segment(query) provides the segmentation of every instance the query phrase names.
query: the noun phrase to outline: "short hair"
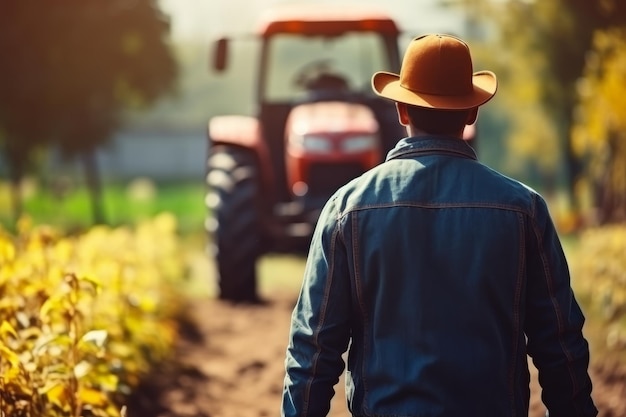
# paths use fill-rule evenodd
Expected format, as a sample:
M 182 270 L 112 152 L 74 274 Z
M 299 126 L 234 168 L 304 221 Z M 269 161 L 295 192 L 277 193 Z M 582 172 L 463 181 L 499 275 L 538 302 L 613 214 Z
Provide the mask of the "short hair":
M 407 110 L 408 116 L 412 125 L 422 131 L 431 134 L 450 135 L 457 134 L 464 129 L 468 117 L 471 110 L 445 110 L 433 109 L 407 105 Z

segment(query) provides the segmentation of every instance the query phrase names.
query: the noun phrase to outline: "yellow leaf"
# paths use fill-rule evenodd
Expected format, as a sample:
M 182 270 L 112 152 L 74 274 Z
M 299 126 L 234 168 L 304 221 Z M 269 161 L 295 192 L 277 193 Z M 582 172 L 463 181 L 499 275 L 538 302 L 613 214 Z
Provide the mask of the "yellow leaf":
M 16 339 L 18 339 L 18 335 L 17 333 L 11 324 L 5 320 L 4 320 L 0 326 L 0 337 L 1 335 L 4 340 L 8 334 L 12 336 Z
M 97 279 L 89 276 L 81 276 L 78 278 L 80 282 L 84 283 L 89 284 L 89 289 L 93 290 L 94 295 L 95 294 L 99 294 L 100 291 L 102 287 L 102 283 Z
M 113 392 L 117 391 L 118 386 L 119 382 L 119 378 L 113 374 L 105 374 L 98 377 L 97 381 L 100 387 L 105 391 L 109 392 Z
M 92 388 L 80 387 L 78 391 L 78 397 L 82 403 L 87 404 L 98 407 L 102 407 L 107 405 L 109 401 L 105 393 Z
M 48 316 L 51 312 L 56 310 L 60 311 L 64 311 L 64 299 L 60 297 L 49 297 L 43 304 L 40 309 L 40 317 L 44 317 Z
M 2 239 L 1 241 L 0 239 L 0 261 L 4 262 L 7 261 L 11 261 L 15 259 L 15 253 L 16 255 L 15 247 L 11 241 Z
M 13 351 L 3 344 L 0 344 L 0 356 L 5 359 L 10 363 L 13 368 L 18 368 L 20 364 L 19 355 L 15 352 Z
M 85 361 L 81 361 L 81 362 L 77 364 L 74 368 L 74 376 L 78 379 L 80 379 L 87 375 L 91 370 L 92 366 L 89 362 Z
M 27 215 L 23 215 L 18 219 L 17 224 L 17 230 L 20 235 L 25 235 L 31 231 L 33 227 L 33 222 L 31 217 Z
M 83 344 L 93 344 L 99 348 L 103 348 L 108 336 L 108 332 L 105 330 L 91 330 L 83 335 L 80 341 L 82 345 Z
M 66 386 L 60 383 L 56 383 L 48 389 L 46 394 L 48 399 L 51 403 L 56 405 L 63 409 L 68 405 L 68 391 Z

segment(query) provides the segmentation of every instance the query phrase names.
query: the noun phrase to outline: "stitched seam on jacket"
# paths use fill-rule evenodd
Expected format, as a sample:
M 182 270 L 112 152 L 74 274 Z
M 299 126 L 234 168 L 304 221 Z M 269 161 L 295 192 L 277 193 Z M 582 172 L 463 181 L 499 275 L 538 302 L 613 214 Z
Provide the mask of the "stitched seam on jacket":
M 533 221 L 533 225 L 544 270 L 544 274 L 546 278 L 546 283 L 557 321 L 558 327 L 558 338 L 561 349 L 565 355 L 567 360 L 567 368 L 572 384 L 573 393 L 579 390 L 572 366 L 572 356 L 565 344 L 563 339 L 563 335 L 565 331 L 564 319 L 559 305 L 554 295 L 554 285 L 553 278 L 548 266 L 548 262 L 544 248 L 541 232 L 537 223 Z M 536 196 L 533 196 L 533 208 L 534 214 L 532 219 L 536 221 L 536 206 L 535 202 Z
M 516 407 L 516 385 L 515 380 L 517 375 L 515 371 L 518 365 L 518 351 L 520 324 L 520 310 L 521 294 L 523 285 L 524 267 L 526 261 L 525 252 L 525 225 L 523 215 L 518 214 L 519 238 L 518 271 L 516 281 L 513 310 L 513 320 L 512 361 L 509 378 L 511 399 L 511 413 L 512 417 L 517 416 Z
M 360 272 L 358 264 L 360 257 L 357 235 L 358 229 L 358 222 L 357 213 L 355 212 L 352 216 L 351 224 L 352 234 L 353 261 L 355 274 L 354 274 L 356 294 L 362 317 L 363 317 L 363 326 L 362 339 L 363 350 L 361 358 L 361 372 L 363 387 L 363 399 L 360 407 L 363 412 L 368 413 L 367 400 L 369 390 L 366 375 L 366 369 L 365 358 L 368 357 L 368 347 L 365 341 L 370 339 L 368 331 L 369 327 L 369 319 L 363 298 Z
M 430 156 L 434 155 L 443 156 L 461 157 L 474 160 L 478 160 L 475 156 L 465 152 L 451 149 L 443 149 L 436 148 L 432 149 L 419 150 L 413 149 L 402 151 L 400 151 L 386 160 L 399 159 L 404 159 L 410 156 L 416 157 L 425 156 Z
M 319 337 L 321 330 L 324 326 L 329 298 L 330 290 L 332 286 L 332 279 L 334 271 L 335 247 L 339 228 L 337 222 L 331 238 L 330 255 L 330 262 L 327 274 L 323 301 L 320 310 L 320 315 L 319 320 L 314 332 L 313 337 L 314 343 L 317 349 L 312 360 L 312 375 L 307 382 L 304 399 L 303 412 L 303 416 L 308 415 L 312 383 L 317 373 L 317 368 L 322 349 L 319 343 Z
M 463 202 L 455 203 L 427 203 L 403 201 L 397 201 L 393 202 L 376 204 L 369 204 L 360 206 L 348 207 L 340 216 L 344 216 L 350 213 L 371 209 L 379 209 L 397 207 L 412 207 L 428 209 L 455 208 L 480 208 L 499 209 L 509 211 L 513 211 L 528 215 L 531 215 L 525 210 L 517 206 L 485 202 L 477 202 L 467 203 Z

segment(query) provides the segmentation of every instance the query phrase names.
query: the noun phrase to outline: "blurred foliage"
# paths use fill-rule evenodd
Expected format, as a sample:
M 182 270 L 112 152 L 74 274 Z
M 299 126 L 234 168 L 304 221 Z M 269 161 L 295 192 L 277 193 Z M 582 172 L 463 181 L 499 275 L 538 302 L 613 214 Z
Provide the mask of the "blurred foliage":
M 118 182 L 106 181 L 104 189 L 104 204 L 108 213 L 108 224 L 112 226 L 133 225 L 149 219 L 163 212 L 171 213 L 177 218 L 178 232 L 183 236 L 204 231 L 203 223 L 206 215 L 206 208 L 203 200 L 206 190 L 203 182 L 154 182 L 146 178 L 136 178 L 126 182 Z M 29 177 L 24 179 L 20 186 L 24 201 L 24 210 L 36 224 L 52 224 L 68 232 L 74 233 L 86 230 L 93 224 L 89 212 L 89 196 L 87 191 L 78 179 L 73 177 L 64 177 L 56 178 L 49 176 L 46 182 Z M 10 187 L 6 182 L 0 181 L 0 225 L 14 232 L 16 222 L 12 220 L 9 201 Z
M 83 234 L 71 236 L 49 226 L 34 226 L 28 218 L 22 218 L 16 235 L 0 230 L 0 390 L 0 411 L 3 416 L 118 416 L 126 398 L 150 370 L 170 354 L 177 332 L 175 317 L 179 311 L 179 294 L 175 288 L 185 273 L 176 235 L 176 219 L 171 215 L 162 214 L 133 228 L 96 227 Z
M 573 148 L 577 155 L 586 160 L 586 189 L 595 211 L 595 222 L 602 224 L 609 222 L 626 221 L 626 97 L 624 93 L 626 89 L 626 27 L 596 32 L 593 48 L 588 55 L 584 76 L 579 84 L 579 92 L 581 99 L 576 115 L 576 122 L 572 137 Z
M 209 117 L 221 113 L 240 113 L 250 114 L 254 95 L 254 71 L 253 56 L 244 56 L 240 58 L 241 54 L 238 48 L 234 48 L 235 58 L 239 60 L 227 73 L 219 76 L 211 72 L 209 62 L 209 53 L 211 49 L 207 44 L 193 41 L 180 41 L 172 45 L 172 50 L 179 67 L 177 95 L 163 96 L 147 112 L 137 108 L 130 108 L 125 111 L 125 121 L 135 129 L 156 129 L 169 131 L 194 129 L 205 130 Z M 254 50 L 251 42 L 243 47 L 252 55 Z
M 596 32 L 611 28 L 626 27 L 626 2 L 619 0 L 590 1 L 586 0 L 545 0 L 537 1 L 514 0 L 495 2 L 484 0 L 459 0 L 454 3 L 465 5 L 473 22 L 478 19 L 492 30 L 485 30 L 482 39 L 488 44 L 480 55 L 480 59 L 498 74 L 501 88 L 497 98 L 502 105 L 499 111 L 509 122 L 509 165 L 516 175 L 529 168 L 537 173 L 543 186 L 553 189 L 561 183 L 567 187 L 568 195 L 573 196 L 575 180 L 582 172 L 582 165 L 573 150 L 570 134 L 578 101 L 577 84 L 585 72 L 586 56 L 592 48 L 592 40 Z
M 589 229 L 583 232 L 577 245 L 576 254 L 571 263 L 573 278 L 584 297 L 589 299 L 591 313 L 594 317 L 599 317 L 603 322 L 601 333 L 607 349 L 617 351 L 626 352 L 626 255 L 626 225 L 622 224 Z
M 83 162 L 86 178 L 92 192 L 95 221 L 102 221 L 103 214 L 99 206 L 99 175 L 94 156 L 94 148 L 108 141 L 112 133 L 120 126 L 122 109 L 129 107 L 145 107 L 172 89 L 178 70 L 167 43 L 169 24 L 154 0 L 87 2 L 72 0 L 45 2 L 30 0 L 2 2 L 0 9 L 0 48 L 7 59 L 3 59 L 0 83 L 0 144 L 15 185 L 27 171 L 35 150 L 53 145 L 69 156 L 79 156 Z M 20 212 L 19 202 L 15 202 L 15 210 Z

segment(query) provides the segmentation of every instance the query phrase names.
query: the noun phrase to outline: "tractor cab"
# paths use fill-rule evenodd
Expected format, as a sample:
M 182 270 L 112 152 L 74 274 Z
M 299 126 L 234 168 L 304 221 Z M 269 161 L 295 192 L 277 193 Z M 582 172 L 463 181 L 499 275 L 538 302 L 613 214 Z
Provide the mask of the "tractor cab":
M 209 148 L 207 170 L 209 216 L 207 226 L 218 268 L 221 297 L 232 299 L 255 297 L 255 261 L 261 254 L 269 252 L 305 252 L 321 208 L 339 187 L 383 161 L 387 153 L 406 132 L 398 123 L 394 104 L 371 93 L 371 75 L 380 70 L 397 72 L 399 68 L 398 36 L 400 32 L 394 21 L 382 11 L 361 6 L 356 8 L 326 5 L 292 5 L 270 10 L 259 19 L 255 35 L 261 44 L 256 70 L 255 112 L 254 116 L 234 115 L 216 116 L 209 121 Z M 229 40 L 223 39 L 217 42 L 214 67 L 219 71 L 228 70 Z

